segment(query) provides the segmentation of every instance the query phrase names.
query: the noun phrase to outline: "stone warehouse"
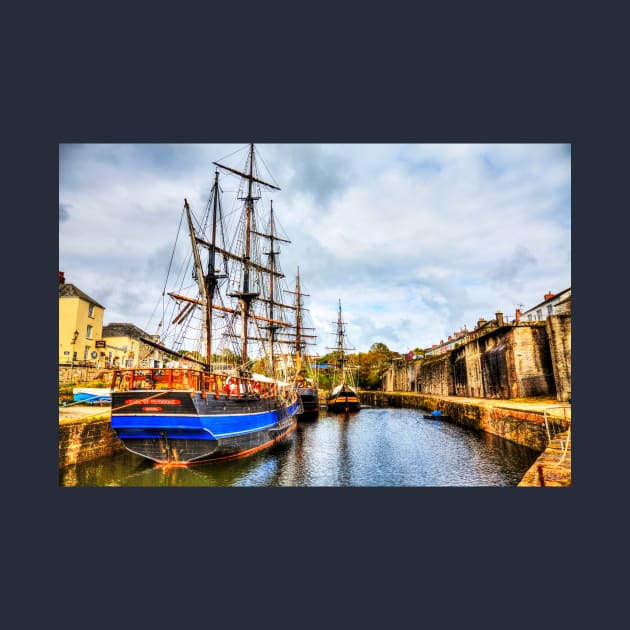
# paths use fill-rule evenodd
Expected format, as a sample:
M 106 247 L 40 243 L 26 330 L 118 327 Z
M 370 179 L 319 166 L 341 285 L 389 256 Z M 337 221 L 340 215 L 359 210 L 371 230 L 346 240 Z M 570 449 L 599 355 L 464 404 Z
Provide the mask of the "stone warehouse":
M 562 402 L 571 402 L 571 301 L 570 288 L 562 292 L 562 297 L 548 293 L 542 305 L 553 303 L 549 310 L 537 309 L 540 313 L 546 313 L 544 318 L 523 320 L 518 309 L 513 321 L 509 323 L 504 320 L 502 313 L 496 313 L 495 319 L 488 321 L 480 318 L 474 331 L 457 334 L 456 338 L 427 350 L 423 359 L 396 359 L 383 378 L 383 391 L 413 391 L 436 395 L 502 399 L 543 396 L 555 397 Z

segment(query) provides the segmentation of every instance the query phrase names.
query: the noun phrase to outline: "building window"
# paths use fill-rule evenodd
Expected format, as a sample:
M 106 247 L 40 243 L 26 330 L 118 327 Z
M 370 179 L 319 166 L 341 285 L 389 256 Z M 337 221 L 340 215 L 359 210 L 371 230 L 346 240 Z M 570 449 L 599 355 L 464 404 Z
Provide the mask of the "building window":
M 528 314 L 528 321 L 532 321 L 532 314 Z
M 87 325 L 86 336 L 87 339 L 91 339 L 92 338 L 93 326 L 91 325 Z
M 553 311 L 553 307 L 552 305 L 548 305 L 547 308 L 548 315 L 552 315 Z
M 543 319 L 542 310 L 543 309 L 538 309 L 537 312 L 537 318 L 539 321 Z
M 135 342 L 131 342 L 131 352 L 134 352 L 135 344 Z
M 90 303 L 88 306 L 88 316 L 90 317 L 94 317 L 94 305 Z

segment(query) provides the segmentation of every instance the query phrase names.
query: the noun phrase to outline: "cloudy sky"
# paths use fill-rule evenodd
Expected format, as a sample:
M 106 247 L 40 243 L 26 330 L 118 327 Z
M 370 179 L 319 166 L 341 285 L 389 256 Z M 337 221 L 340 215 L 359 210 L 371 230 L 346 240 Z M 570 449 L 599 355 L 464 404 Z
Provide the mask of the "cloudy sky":
M 292 244 L 281 247 L 280 264 L 291 286 L 298 266 L 318 341 L 314 350 L 322 356 L 333 343 L 338 304 L 341 300 L 349 345 L 364 353 L 377 341 L 398 352 L 429 347 L 464 327 L 473 328 L 480 316 L 490 320 L 498 309 L 511 321 L 517 308 L 527 309 L 541 302 L 548 291 L 556 293 L 571 286 L 571 152 L 568 144 L 445 144 L 256 144 L 261 176 L 282 189 L 271 194 L 277 219 Z M 243 169 L 247 150 L 246 144 L 65 144 L 59 150 L 59 268 L 71 282 L 105 307 L 105 323 L 132 322 L 151 334 L 154 309 L 160 297 L 185 197 L 199 216 L 208 200 L 216 160 Z

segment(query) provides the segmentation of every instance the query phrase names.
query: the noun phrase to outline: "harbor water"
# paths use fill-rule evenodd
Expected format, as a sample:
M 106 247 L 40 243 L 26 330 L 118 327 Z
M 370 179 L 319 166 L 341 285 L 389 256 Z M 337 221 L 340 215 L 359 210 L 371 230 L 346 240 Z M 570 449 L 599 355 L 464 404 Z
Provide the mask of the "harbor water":
M 423 419 L 423 412 L 416 409 L 403 409 L 364 407 L 358 412 L 347 414 L 333 414 L 322 410 L 317 419 L 301 422 L 285 443 L 251 456 L 230 461 L 191 465 L 187 467 L 164 468 L 128 452 L 65 468 L 59 471 L 59 486 L 186 486 L 209 487 L 226 486 L 375 487 L 516 486 L 539 455 L 536 451 L 492 435 L 459 426 L 447 420 Z

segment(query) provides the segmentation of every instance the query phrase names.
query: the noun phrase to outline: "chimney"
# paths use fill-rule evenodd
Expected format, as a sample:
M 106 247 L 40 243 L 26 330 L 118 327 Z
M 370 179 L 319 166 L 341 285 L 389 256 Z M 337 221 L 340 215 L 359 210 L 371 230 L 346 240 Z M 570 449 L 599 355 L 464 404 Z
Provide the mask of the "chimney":
M 548 293 L 544 295 L 544 299 L 545 301 L 550 299 L 554 297 L 554 295 L 550 290 Z
M 497 325 L 499 326 L 503 326 L 504 323 L 503 318 L 503 314 L 500 312 L 496 312 L 496 317 Z
M 440 343 L 439 345 L 443 345 L 444 343 L 443 338 L 442 340 L 441 338 Z
M 453 337 L 452 339 L 452 336 L 448 336 L 448 340 L 449 342 L 452 341 Z
M 486 322 L 485 318 L 481 317 L 480 317 L 477 324 L 477 328 L 481 328 Z
M 517 307 L 515 314 L 515 322 L 519 322 L 520 320 L 521 314 L 521 310 L 518 308 Z
M 59 280 L 59 284 L 65 284 L 65 279 L 64 272 L 60 271 L 58 273 Z
M 431 344 L 433 345 L 430 347 L 435 348 L 438 346 L 436 344 Z

